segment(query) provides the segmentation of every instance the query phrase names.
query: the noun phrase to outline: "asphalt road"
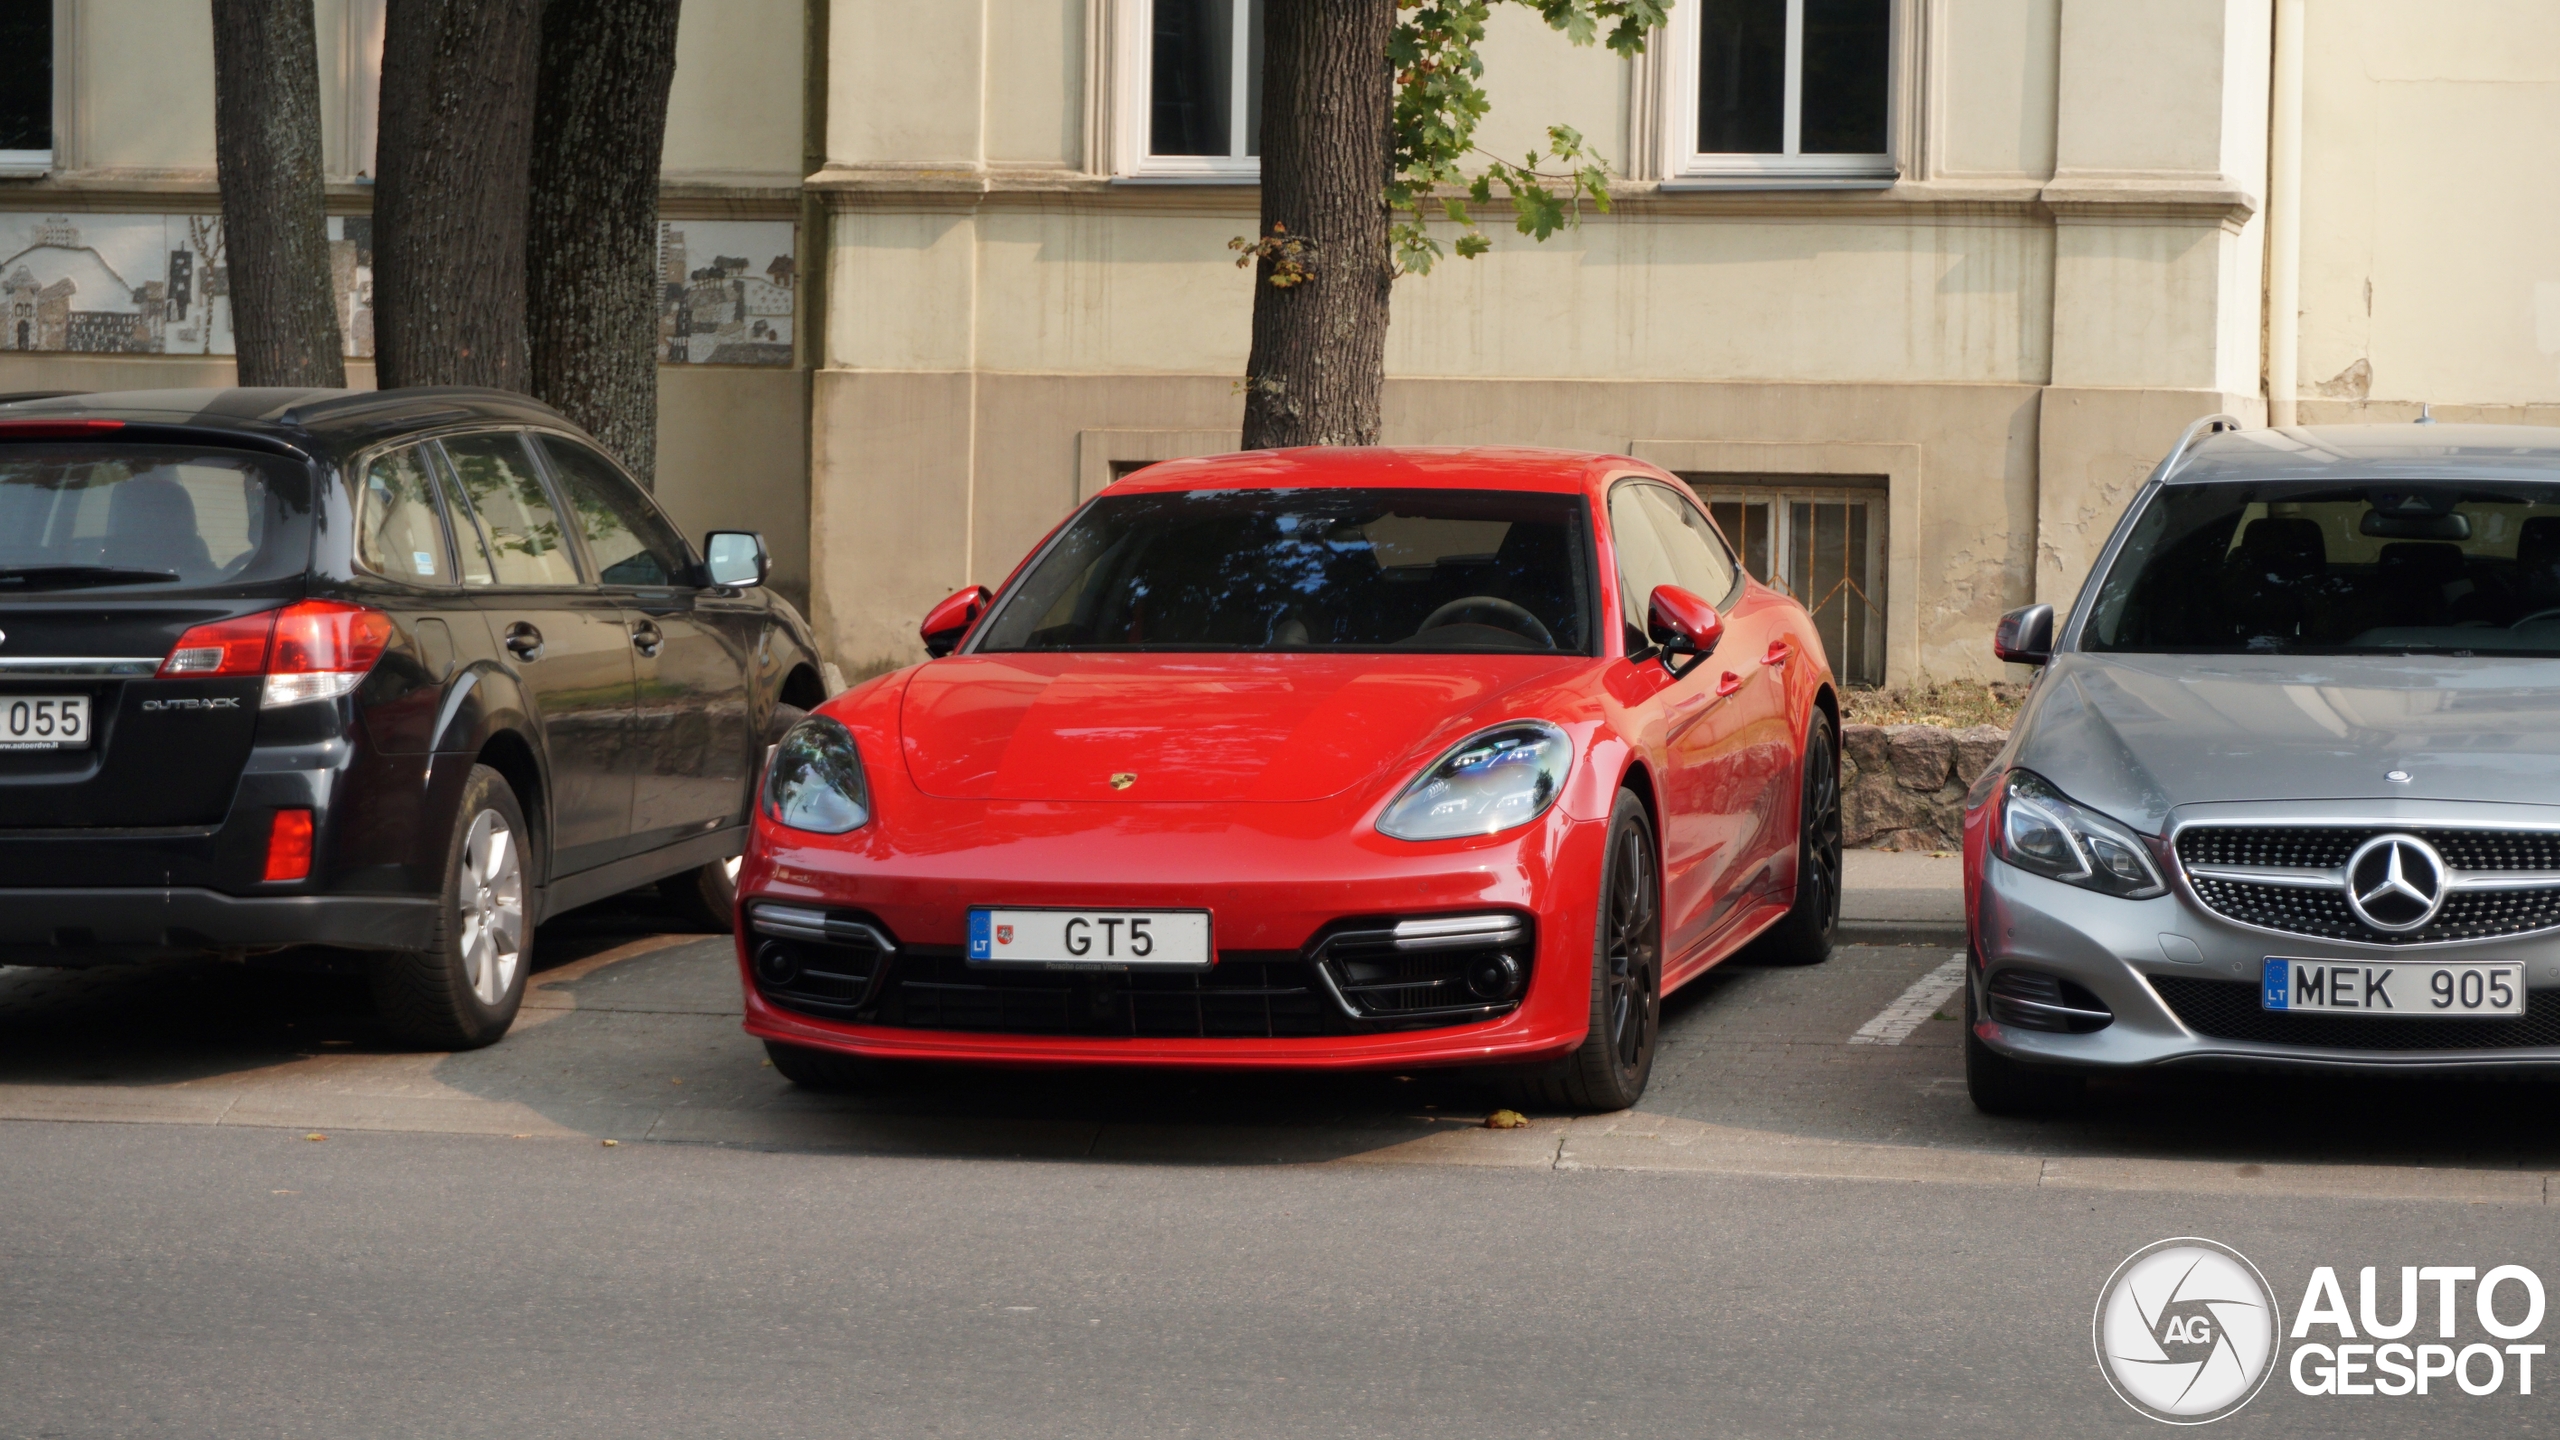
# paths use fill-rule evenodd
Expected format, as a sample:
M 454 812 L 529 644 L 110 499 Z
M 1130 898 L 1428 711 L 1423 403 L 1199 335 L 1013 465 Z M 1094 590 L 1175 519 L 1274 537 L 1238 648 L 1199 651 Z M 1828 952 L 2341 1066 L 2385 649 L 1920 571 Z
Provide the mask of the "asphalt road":
M 1319 1080 L 924 1072 L 880 1095 L 830 1102 L 790 1092 L 738 1031 L 722 940 L 662 935 L 643 909 L 548 928 L 544 983 L 516 1036 L 471 1056 L 404 1056 L 379 1048 L 347 979 L 170 966 L 74 975 L 0 970 L 0 1303 L 0 1436 L 1385 1435 L 1994 1435 L 2153 1430 L 2106 1386 L 2091 1355 L 2091 1307 L 2124 1256 L 2166 1235 L 2211 1236 L 2254 1260 L 2290 1318 L 2315 1266 L 2376 1266 L 2525 1264 L 2560 1286 L 2549 1085 L 2320 1086 L 2244 1078 L 2110 1086 L 2069 1122 L 1987 1122 L 1962 1100 L 1954 1021 L 1915 1017 L 1898 1045 L 1849 1042 L 1947 959 L 1945 950 L 1850 948 L 1814 970 L 1732 970 L 1679 999 L 1642 1113 L 1496 1132 L 1474 1127 L 1492 1097 L 1461 1078 Z M 2515 1434 L 2552 1428 L 2541 1369 L 2534 1394 L 2303 1397 L 2280 1375 L 2221 1432 Z M 2485 1340 L 2464 1296 L 2458 1344 Z

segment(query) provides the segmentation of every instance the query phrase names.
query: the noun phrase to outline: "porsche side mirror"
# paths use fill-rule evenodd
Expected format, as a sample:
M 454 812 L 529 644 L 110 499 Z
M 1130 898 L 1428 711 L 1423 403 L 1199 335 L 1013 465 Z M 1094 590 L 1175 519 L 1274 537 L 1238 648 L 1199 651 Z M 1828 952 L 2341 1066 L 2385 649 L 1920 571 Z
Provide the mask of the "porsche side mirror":
M 1693 593 L 1675 585 L 1656 586 L 1649 597 L 1647 635 L 1657 647 L 1664 667 L 1677 678 L 1710 657 L 1722 638 L 1723 620 L 1712 604 Z
M 1998 622 L 1993 642 L 1994 653 L 2001 661 L 2042 666 L 2050 661 L 2054 640 L 2054 610 L 2050 604 L 2033 604 L 2007 612 Z
M 920 636 L 930 657 L 940 658 L 951 654 L 966 637 L 971 627 L 981 618 L 992 598 L 990 590 L 983 586 L 971 586 L 953 594 L 937 604 L 928 612 L 920 627 Z
M 704 570 L 709 584 L 721 587 L 752 587 L 766 584 L 770 569 L 769 553 L 760 533 L 742 531 L 714 531 L 707 534 L 704 549 Z

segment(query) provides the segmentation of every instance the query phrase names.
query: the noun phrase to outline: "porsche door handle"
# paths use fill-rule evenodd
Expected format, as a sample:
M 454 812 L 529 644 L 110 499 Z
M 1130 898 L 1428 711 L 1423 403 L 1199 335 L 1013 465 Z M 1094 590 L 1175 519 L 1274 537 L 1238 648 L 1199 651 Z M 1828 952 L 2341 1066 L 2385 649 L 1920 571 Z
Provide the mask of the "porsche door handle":
M 1793 656 L 1794 648 L 1786 639 L 1779 639 L 1771 643 L 1761 662 L 1765 666 L 1774 666 L 1786 664 Z
M 518 659 L 529 662 L 541 658 L 545 641 L 539 629 L 527 622 L 518 621 L 509 625 L 504 633 L 504 647 Z

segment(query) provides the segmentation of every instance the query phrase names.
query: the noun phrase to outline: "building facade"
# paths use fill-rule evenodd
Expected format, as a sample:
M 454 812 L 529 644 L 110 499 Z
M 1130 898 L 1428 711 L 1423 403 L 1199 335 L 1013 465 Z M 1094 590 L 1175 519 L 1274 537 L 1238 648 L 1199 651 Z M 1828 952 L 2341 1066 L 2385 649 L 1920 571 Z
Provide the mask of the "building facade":
M 2292 392 L 2301 421 L 2414 418 L 2560 419 L 2560 255 L 2550 240 L 2560 176 L 2520 160 L 2560 138 L 2560 9 L 2474 1 L 2300 0 L 2286 47 L 2271 0 L 1677 0 L 1670 27 L 1638 62 L 1566 44 L 1523 6 L 1498 5 L 1486 56 L 1487 149 L 1516 156 L 1554 122 L 1573 124 L 1611 158 L 1616 204 L 1542 246 L 1499 230 L 1493 253 L 1396 283 L 1384 438 L 1393 443 L 1528 442 L 1633 454 L 1692 477 L 1754 565 L 1818 606 L 1840 670 L 1869 682 L 2000 673 L 1987 639 L 2001 610 L 2039 597 L 2066 604 L 2127 493 L 2190 420 L 2219 411 L 2266 419 L 2271 330 L 2297 326 Z M 829 304 L 812 408 L 817 617 L 848 671 L 915 655 L 914 617 L 959 584 L 996 581 L 1073 503 L 1132 464 L 1236 444 L 1252 289 L 1226 242 L 1254 232 L 1253 0 L 990 0 L 894 6 L 839 0 L 832 21 L 824 166 L 809 181 L 828 207 Z M 2289 113 L 2301 118 L 2290 254 L 2270 252 L 2271 150 Z M 2291 278 L 2299 317 L 2270 316 L 2269 293 Z
M 2218 412 L 2304 421 L 2560 417 L 2560 174 L 2530 161 L 2560 136 L 2560 6 L 2440 0 L 1681 0 L 1639 60 L 1569 45 L 1520 4 L 1494 7 L 1484 146 L 1510 156 L 1570 123 L 1609 157 L 1615 204 L 1541 245 L 1492 218 L 1493 252 L 1396 283 L 1384 438 L 1393 443 L 1528 442 L 1634 454 L 1693 478 L 1754 567 L 1815 606 L 1841 673 L 1870 684 L 1999 673 L 1987 636 L 1999 611 L 2035 598 L 2067 603 L 2127 493 L 2189 421 Z M 1227 243 L 1257 229 L 1259 0 L 723 0 L 686 6 L 661 201 L 661 492 L 687 526 L 757 524 L 848 675 L 916 658 L 921 611 L 961 584 L 994 583 L 1074 504 L 1134 465 L 1236 445 L 1252 288 Z M 213 183 L 210 41 L 203 7 L 155 0 L 0 0 L 0 39 L 41 22 L 53 60 L 35 104 L 21 66 L 0 79 L 0 390 L 220 383 L 230 305 Z M 329 126 L 331 246 L 356 383 L 370 374 L 369 164 L 382 0 L 317 0 Z
M 0 0 L 0 391 L 182 387 L 231 383 L 231 323 L 214 149 L 210 7 L 176 0 Z M 808 397 L 814 350 L 801 342 L 803 244 L 814 242 L 801 181 L 812 167 L 811 25 L 827 18 L 807 0 L 723 0 L 690 6 L 682 18 L 659 212 L 663 260 L 658 495 L 690 532 L 722 525 L 764 529 L 775 550 L 777 587 L 807 599 Z M 352 385 L 372 384 L 371 176 L 385 0 L 316 0 L 333 279 Z

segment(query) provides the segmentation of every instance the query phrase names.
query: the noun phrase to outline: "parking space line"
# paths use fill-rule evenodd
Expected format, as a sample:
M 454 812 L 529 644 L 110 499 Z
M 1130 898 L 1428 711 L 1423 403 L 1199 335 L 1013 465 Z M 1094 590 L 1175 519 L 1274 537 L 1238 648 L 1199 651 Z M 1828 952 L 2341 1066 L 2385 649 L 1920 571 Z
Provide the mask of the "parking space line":
M 1900 1045 L 1914 1029 L 1938 1009 L 1963 983 L 1964 955 L 1959 951 L 1941 966 L 1924 975 L 1848 1039 L 1847 1044 Z

